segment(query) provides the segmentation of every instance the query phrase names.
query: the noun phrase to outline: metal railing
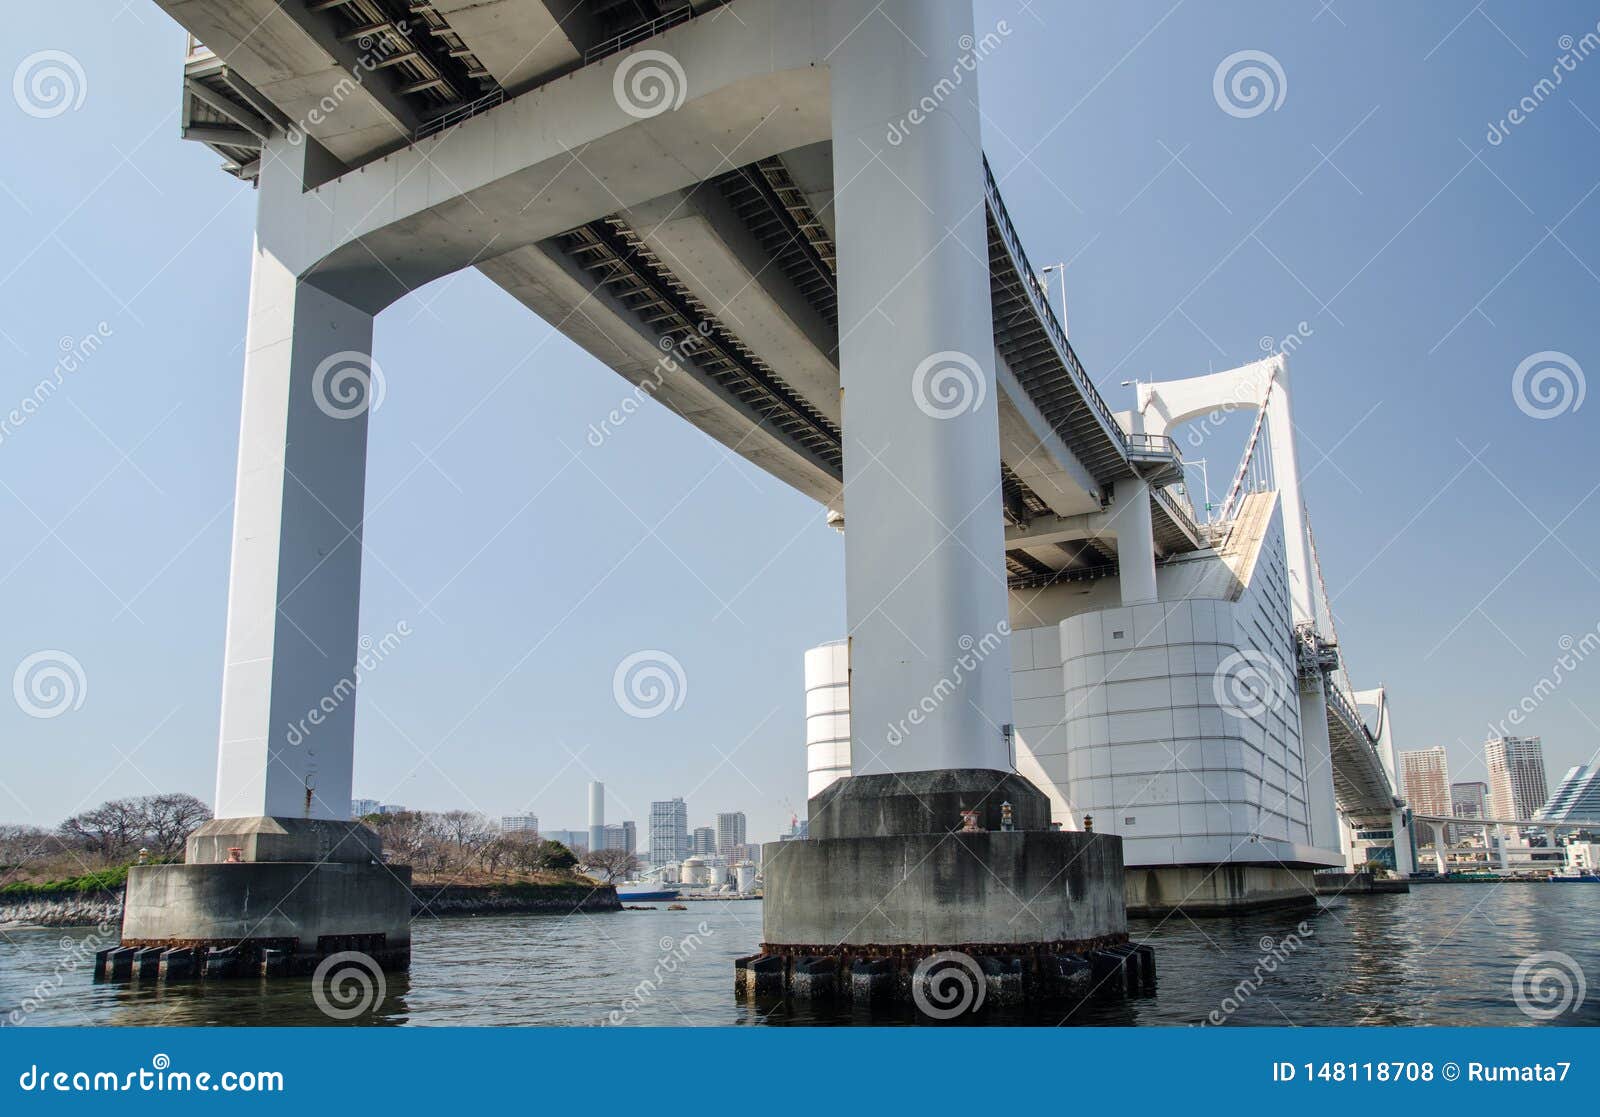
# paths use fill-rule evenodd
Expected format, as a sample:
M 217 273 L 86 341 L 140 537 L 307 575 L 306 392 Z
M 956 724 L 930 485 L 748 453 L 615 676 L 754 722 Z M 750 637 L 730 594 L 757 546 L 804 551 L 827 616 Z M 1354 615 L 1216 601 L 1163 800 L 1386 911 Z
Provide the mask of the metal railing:
M 470 102 L 457 106 L 419 126 L 413 134 L 413 141 L 417 141 L 445 130 L 480 113 L 503 103 L 505 98 L 504 89 L 497 89 Z
M 694 17 L 693 5 L 686 4 L 680 7 L 589 48 L 583 53 L 583 64 L 586 65 L 624 50 Z M 414 142 L 438 133 L 503 103 L 505 99 L 504 89 L 497 89 L 470 102 L 459 105 L 419 126 L 413 133 Z
M 1192 536 L 1197 540 L 1203 541 L 1207 537 L 1193 514 L 1192 507 L 1186 498 L 1180 501 L 1167 487 L 1158 487 L 1152 486 L 1149 490 L 1174 521 L 1187 528 Z
M 672 27 L 692 19 L 695 15 L 692 4 L 684 5 L 584 50 L 583 60 L 585 65 L 618 52 L 654 36 Z
M 1000 195 L 997 182 L 985 155 L 983 162 L 986 195 L 996 219 L 996 225 L 1028 292 L 1036 313 L 1054 342 L 1063 363 L 1087 404 L 1097 415 L 1108 436 L 1120 441 L 1125 456 L 1128 450 L 1128 437 L 1081 366 L 1049 304 L 1040 291 L 1036 276 Z
M 1169 436 L 1137 432 L 1125 434 L 1125 438 L 1129 451 L 1144 456 L 1169 457 L 1181 465 L 1182 461 L 1181 451 L 1174 440 Z

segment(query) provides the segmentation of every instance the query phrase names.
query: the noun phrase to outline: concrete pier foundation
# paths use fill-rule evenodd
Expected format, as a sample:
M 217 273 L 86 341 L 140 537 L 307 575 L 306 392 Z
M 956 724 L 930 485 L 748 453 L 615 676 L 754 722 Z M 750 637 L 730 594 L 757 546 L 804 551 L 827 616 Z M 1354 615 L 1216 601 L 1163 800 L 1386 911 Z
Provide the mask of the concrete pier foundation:
M 311 972 L 322 958 L 345 951 L 364 952 L 382 969 L 402 970 L 410 966 L 410 868 L 384 865 L 376 833 L 356 822 L 263 818 L 213 820 L 189 838 L 186 864 L 134 866 L 129 872 L 120 947 L 102 952 L 96 975 L 109 980 L 185 980 L 196 977 L 273 976 Z
M 1048 798 L 1017 774 L 978 768 L 859 776 L 836 781 L 810 802 L 810 839 L 769 844 L 764 850 L 766 877 L 762 953 L 738 962 L 737 987 L 746 996 L 781 994 L 803 999 L 938 1005 L 953 983 L 971 988 L 970 1001 L 999 1005 L 1144 991 L 1155 979 L 1150 951 L 1128 945 L 1122 891 L 1121 839 L 1116 836 L 1050 829 Z

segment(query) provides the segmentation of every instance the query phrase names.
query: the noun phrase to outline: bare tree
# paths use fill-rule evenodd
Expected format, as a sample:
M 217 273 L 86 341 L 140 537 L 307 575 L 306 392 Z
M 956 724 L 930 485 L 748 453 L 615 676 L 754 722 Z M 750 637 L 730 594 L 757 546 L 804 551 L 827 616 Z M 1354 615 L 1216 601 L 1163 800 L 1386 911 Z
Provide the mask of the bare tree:
M 93 809 L 74 816 L 62 823 L 58 831 L 62 838 L 83 849 L 110 860 L 128 860 L 141 848 L 147 848 L 158 857 L 171 857 L 180 853 L 189 834 L 211 816 L 210 808 L 193 796 L 181 792 L 108 801 Z
M 146 844 L 157 857 L 169 858 L 183 852 L 187 837 L 202 824 L 212 818 L 210 807 L 193 796 L 181 792 L 146 797 L 140 801 L 145 818 Z
M 62 837 L 99 856 L 109 859 L 124 858 L 138 848 L 137 843 L 142 836 L 142 821 L 133 807 L 133 800 L 110 800 L 91 810 L 83 812 L 64 821 L 59 829 Z
M 619 849 L 607 849 L 588 852 L 582 860 L 582 868 L 591 875 L 598 874 L 604 883 L 611 883 L 626 879 L 640 869 L 640 862 L 637 856 L 630 851 Z

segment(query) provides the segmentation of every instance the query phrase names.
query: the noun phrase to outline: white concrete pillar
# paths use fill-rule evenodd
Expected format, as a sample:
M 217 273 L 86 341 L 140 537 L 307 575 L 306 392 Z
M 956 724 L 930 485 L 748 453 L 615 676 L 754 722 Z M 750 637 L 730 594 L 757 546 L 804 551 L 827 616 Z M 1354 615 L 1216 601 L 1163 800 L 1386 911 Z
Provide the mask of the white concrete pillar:
M 1436 870 L 1440 876 L 1447 875 L 1449 870 L 1448 866 L 1446 830 L 1445 824 L 1429 820 L 1428 825 L 1432 835 Z
M 1414 872 L 1411 835 L 1407 827 L 1404 810 L 1397 808 L 1392 810 L 1390 824 L 1393 837 L 1393 849 L 1395 856 L 1396 873 L 1401 879 L 1409 878 Z
M 1328 682 L 1320 675 L 1312 679 L 1304 680 L 1296 687 L 1299 709 L 1302 755 L 1312 845 L 1320 849 L 1333 850 L 1339 849 L 1338 808 L 1334 787 L 1327 705 L 1324 689 Z
M 1152 515 L 1148 482 L 1141 478 L 1117 480 L 1114 485 L 1115 505 L 1111 521 L 1116 530 L 1121 600 L 1123 606 L 1154 603 L 1158 599 L 1155 566 L 1155 550 Z
M 1494 829 L 1494 838 L 1497 849 L 1497 864 L 1500 869 L 1505 870 L 1511 868 L 1511 862 L 1508 845 L 1508 834 L 1505 826 L 1497 824 Z
M 300 231 L 286 226 L 275 204 L 287 192 L 299 192 L 307 147 L 273 140 L 264 156 L 246 340 L 215 810 L 217 818 L 267 816 L 345 819 L 350 808 L 363 510 L 373 316 L 298 280 L 274 250 Z
M 838 273 L 846 515 L 846 602 L 850 639 L 853 770 L 857 775 L 957 768 L 1011 769 L 1002 727 L 1012 719 L 996 390 L 976 76 L 958 63 L 973 32 L 971 4 L 888 0 L 877 6 L 835 3 L 829 28 Z M 913 108 L 937 95 L 938 106 L 902 128 Z
M 1293 419 L 1287 357 L 1280 356 L 1267 406 L 1268 440 L 1274 477 L 1281 499 L 1287 563 L 1289 571 L 1291 604 L 1295 624 L 1317 620 L 1314 590 L 1316 576 L 1312 561 L 1300 483 L 1301 478 Z

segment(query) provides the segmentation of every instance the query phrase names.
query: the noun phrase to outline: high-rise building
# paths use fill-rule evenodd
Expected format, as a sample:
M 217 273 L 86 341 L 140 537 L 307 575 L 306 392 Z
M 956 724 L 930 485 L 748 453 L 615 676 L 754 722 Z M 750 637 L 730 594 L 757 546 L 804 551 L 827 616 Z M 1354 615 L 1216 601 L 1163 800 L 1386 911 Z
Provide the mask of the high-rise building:
M 589 799 L 588 814 L 589 836 L 588 844 L 590 849 L 601 850 L 606 848 L 604 816 L 604 784 L 598 780 L 592 780 L 589 785 Z
M 698 856 L 708 856 L 714 854 L 717 848 L 717 838 L 715 828 L 708 826 L 695 828 L 691 836 L 691 854 Z
M 742 812 L 718 813 L 716 820 L 716 852 L 725 857 L 733 854 L 736 848 L 743 845 L 746 839 L 746 815 Z
M 1451 783 L 1451 812 L 1455 817 L 1480 819 L 1488 816 L 1489 787 L 1486 783 L 1479 781 L 1467 781 Z M 1481 832 L 1481 828 L 1452 827 L 1452 841 L 1458 844 L 1470 835 Z
M 652 802 L 650 814 L 650 847 L 649 860 L 652 867 L 680 862 L 688 856 L 690 848 L 687 821 L 687 809 L 684 800 L 680 797 L 671 800 Z
M 607 850 L 624 850 L 630 853 L 637 853 L 637 842 L 636 825 L 634 821 L 629 820 L 619 823 L 603 825 L 602 841 L 601 848 Z
M 1577 765 L 1568 770 L 1555 791 L 1534 817 L 1543 820 L 1555 821 L 1600 819 L 1600 765 Z
M 380 813 L 382 805 L 380 801 L 373 799 L 362 798 L 352 799 L 351 812 L 351 818 L 355 820 Z
M 1413 813 L 1437 816 L 1452 816 L 1446 749 L 1440 746 L 1426 749 L 1400 752 L 1403 794 Z M 1432 829 L 1422 828 L 1417 835 L 1431 842 Z
M 504 834 L 537 835 L 539 831 L 539 820 L 537 815 L 520 815 L 503 816 L 501 820 L 501 829 Z
M 1531 819 L 1550 797 L 1540 737 L 1500 737 L 1490 739 L 1485 746 L 1485 757 L 1489 770 L 1490 804 L 1491 816 L 1502 819 Z

